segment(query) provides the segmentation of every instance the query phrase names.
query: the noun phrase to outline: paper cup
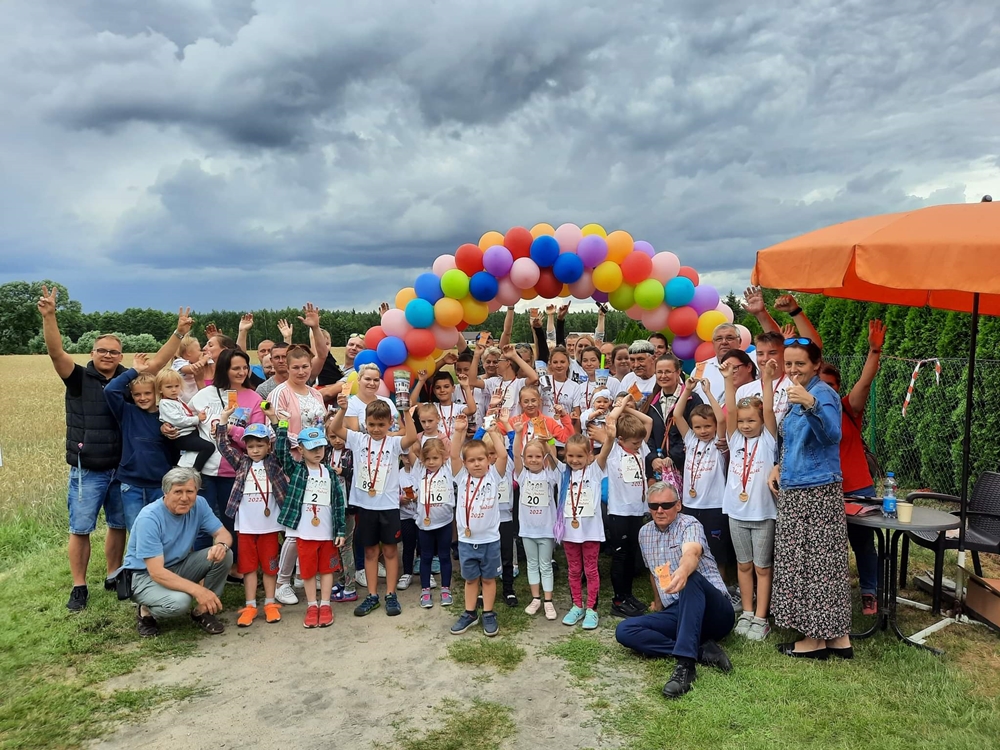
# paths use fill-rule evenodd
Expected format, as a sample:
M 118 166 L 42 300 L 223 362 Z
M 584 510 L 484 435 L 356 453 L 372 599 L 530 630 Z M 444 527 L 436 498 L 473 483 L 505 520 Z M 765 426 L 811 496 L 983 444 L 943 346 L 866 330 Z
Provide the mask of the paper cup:
M 405 409 L 409 407 L 410 393 L 409 394 L 410 384 L 410 372 L 407 370 L 395 370 L 393 374 L 394 382 L 395 401 L 398 408 Z
M 897 508 L 897 518 L 900 523 L 912 523 L 913 503 L 897 501 L 896 510 Z
M 608 379 L 610 375 L 610 369 L 599 369 L 595 371 L 595 381 L 598 390 L 604 389 L 607 385 Z

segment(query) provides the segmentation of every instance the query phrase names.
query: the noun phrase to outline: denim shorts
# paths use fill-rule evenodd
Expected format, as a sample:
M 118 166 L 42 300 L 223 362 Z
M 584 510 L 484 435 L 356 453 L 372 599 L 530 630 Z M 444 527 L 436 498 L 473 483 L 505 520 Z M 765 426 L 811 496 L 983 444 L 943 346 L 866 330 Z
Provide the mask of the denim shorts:
M 500 576 L 502 572 L 502 564 L 499 540 L 482 544 L 470 544 L 460 540 L 458 544 L 461 577 L 467 581 L 479 578 L 488 579 L 494 579 Z
M 89 535 L 95 531 L 99 512 L 103 507 L 107 527 L 113 529 L 125 529 L 126 525 L 119 483 L 115 478 L 115 470 L 97 471 L 70 466 L 68 492 L 69 530 L 72 535 Z
M 147 488 L 131 485 L 124 482 L 120 483 L 121 501 L 126 527 L 130 531 L 140 511 L 145 507 L 163 496 L 162 487 Z

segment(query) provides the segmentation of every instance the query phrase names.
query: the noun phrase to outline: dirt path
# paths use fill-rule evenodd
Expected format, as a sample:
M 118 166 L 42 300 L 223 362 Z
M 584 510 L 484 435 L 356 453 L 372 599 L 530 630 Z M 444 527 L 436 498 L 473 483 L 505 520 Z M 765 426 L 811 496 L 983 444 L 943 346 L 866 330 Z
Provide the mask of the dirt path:
M 207 695 L 161 709 L 139 724 L 126 724 L 91 747 L 106 749 L 144 747 L 150 750 L 220 748 L 353 748 L 392 747 L 400 722 L 409 734 L 436 725 L 434 706 L 447 697 L 466 703 L 476 697 L 510 706 L 518 732 L 505 748 L 613 748 L 618 744 L 601 731 L 582 691 L 574 687 L 560 662 L 541 653 L 550 641 L 565 636 L 569 629 L 556 622 L 537 620 L 515 639 L 528 653 L 516 670 L 502 675 L 493 668 L 458 665 L 448 657 L 447 645 L 457 639 L 447 633 L 458 608 L 422 610 L 416 605 L 420 589 L 411 589 L 399 595 L 404 608 L 402 616 L 389 619 L 382 609 L 363 619 L 352 616 L 352 605 L 335 605 L 336 623 L 327 630 L 305 630 L 301 625 L 303 606 L 285 607 L 281 624 L 268 626 L 260 618 L 249 629 L 236 629 L 234 613 L 228 613 L 233 624 L 219 638 L 205 638 L 198 654 L 111 682 L 110 689 L 153 684 L 180 685 L 198 681 L 209 689 Z M 456 638 L 482 639 L 481 631 L 472 631 Z

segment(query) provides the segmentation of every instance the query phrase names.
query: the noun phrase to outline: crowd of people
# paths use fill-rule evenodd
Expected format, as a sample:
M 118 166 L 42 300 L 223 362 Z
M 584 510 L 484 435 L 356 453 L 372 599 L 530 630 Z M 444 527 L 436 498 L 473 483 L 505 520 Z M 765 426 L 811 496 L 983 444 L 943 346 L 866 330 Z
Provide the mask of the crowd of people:
M 349 336 L 343 364 L 335 360 L 317 308 L 307 303 L 298 321 L 309 330 L 310 345 L 291 344 L 294 323 L 280 322 L 281 341 L 260 341 L 253 364 L 246 345 L 254 320 L 244 315 L 235 340 L 209 326 L 204 345 L 192 335 L 193 319 L 182 307 L 174 335 L 153 355 L 137 354 L 127 369 L 117 337 L 98 337 L 89 364 L 79 365 L 63 350 L 55 312 L 57 292 L 45 290 L 38 302 L 48 354 L 66 389 L 71 612 L 86 608 L 90 538 L 104 509 L 106 588 L 135 603 L 138 634 L 155 637 L 163 619 L 185 615 L 210 635 L 223 632 L 220 595 L 227 584 L 242 585 L 246 595 L 237 626 L 281 622 L 282 608 L 304 602 L 303 625 L 321 628 L 333 625 L 335 603 L 355 602 L 354 615 L 366 616 L 382 606 L 389 617 L 402 614 L 398 591 L 419 584 L 419 607 L 453 606 L 453 559 L 463 579 L 460 613 L 450 631 L 458 636 L 479 624 L 487 637 L 499 633 L 495 606 L 520 607 L 513 582 L 523 563 L 531 595 L 524 611 L 557 621 L 555 547 L 563 548 L 570 607 L 560 618 L 565 626 L 599 627 L 600 554 L 610 557 L 610 613 L 618 618 L 617 641 L 640 654 L 677 659 L 663 695 L 676 698 L 691 689 L 698 663 L 728 670 L 733 667 L 719 642 L 731 634 L 758 641 L 768 638 L 772 624 L 803 634 L 777 649 L 793 658 L 853 658 L 848 543 L 856 553 L 864 613 L 874 615 L 877 565 L 871 531 L 846 526 L 842 496 L 875 494 L 859 430 L 867 395 L 877 370 L 886 328 L 871 321 L 869 357 L 859 382 L 842 398 L 840 372 L 823 360 L 820 337 L 789 294 L 776 299 L 795 324 L 781 331 L 767 310 L 760 289 L 746 290 L 746 308 L 762 325 L 751 355 L 742 349 L 735 325 L 720 324 L 713 333 L 714 356 L 686 374 L 661 333 L 625 346 L 604 342 L 604 311 L 592 335 L 565 331 L 566 306 L 530 311 L 532 343 L 511 342 L 515 310 L 508 310 L 503 333 L 461 336 L 430 372 L 413 373 L 409 391 L 385 395 L 394 378 L 374 364 L 354 364 L 364 345 L 364 333 Z M 637 575 L 649 575 L 653 602 L 639 601 L 632 588 Z

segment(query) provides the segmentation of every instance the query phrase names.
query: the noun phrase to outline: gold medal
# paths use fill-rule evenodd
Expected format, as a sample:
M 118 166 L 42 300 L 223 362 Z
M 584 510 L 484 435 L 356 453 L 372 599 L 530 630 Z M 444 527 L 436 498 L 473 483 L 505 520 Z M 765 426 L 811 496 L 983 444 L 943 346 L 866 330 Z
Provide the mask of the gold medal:
M 690 497 L 695 498 L 697 497 L 697 493 L 696 489 L 692 488 L 691 488 L 688 493 Z
M 464 534 L 467 538 L 472 536 L 472 534 L 471 529 L 467 528 L 466 527 Z
M 743 502 L 744 502 L 748 501 L 749 497 L 748 493 L 744 492 L 739 493 L 739 500 Z
M 580 527 L 580 521 L 575 518 L 573 518 L 571 522 L 571 526 L 575 529 Z
M 319 526 L 321 522 L 319 518 L 318 517 L 314 517 L 311 522 L 313 526 Z
M 429 526 L 431 522 L 431 520 L 430 519 L 425 517 L 424 521 L 423 522 L 425 526 Z
M 368 493 L 367 493 L 369 497 L 375 497 L 377 493 L 376 494 L 376 489 L 372 488 L 370 490 L 369 488 Z
M 270 509 L 267 507 L 265 507 L 263 513 L 265 517 L 269 517 L 271 513 Z

